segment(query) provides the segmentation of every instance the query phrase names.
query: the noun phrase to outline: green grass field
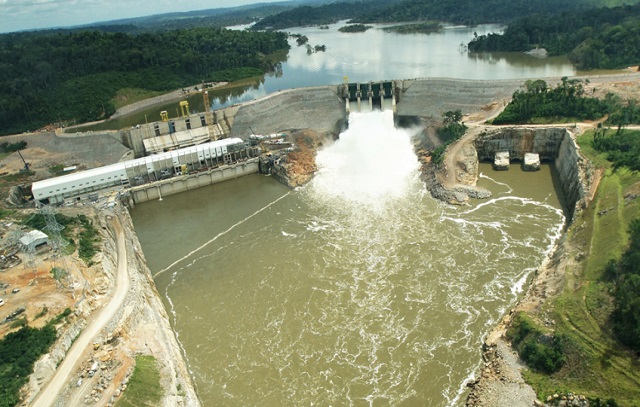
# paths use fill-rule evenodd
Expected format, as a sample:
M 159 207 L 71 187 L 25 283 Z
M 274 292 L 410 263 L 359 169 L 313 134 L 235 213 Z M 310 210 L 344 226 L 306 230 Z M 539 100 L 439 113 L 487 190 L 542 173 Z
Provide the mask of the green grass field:
M 525 372 L 525 378 L 534 388 L 541 399 L 557 392 L 571 392 L 602 400 L 613 399 L 621 406 L 640 406 L 640 361 L 637 356 L 625 348 L 613 337 L 609 319 L 613 306 L 612 292 L 614 284 L 606 279 L 604 269 L 610 259 L 618 259 L 625 250 L 628 243 L 628 224 L 640 215 L 638 199 L 624 199 L 630 189 L 636 193 L 640 188 L 640 174 L 623 168 L 613 171 L 605 156 L 600 154 L 591 147 L 592 134 L 587 133 L 578 139 L 582 153 L 599 167 L 606 169 L 591 206 L 577 218 L 568 233 L 570 257 L 584 257 L 583 261 L 565 269 L 565 289 L 559 297 L 547 303 L 544 312 L 553 317 L 556 323 L 556 334 L 566 335 L 567 341 L 565 348 L 566 364 L 559 372 L 549 375 L 529 371 Z
M 127 388 L 115 405 L 117 407 L 132 407 L 157 406 L 159 403 L 163 394 L 163 390 L 160 385 L 160 376 L 156 361 L 153 356 L 137 356 L 135 369 L 132 375 Z

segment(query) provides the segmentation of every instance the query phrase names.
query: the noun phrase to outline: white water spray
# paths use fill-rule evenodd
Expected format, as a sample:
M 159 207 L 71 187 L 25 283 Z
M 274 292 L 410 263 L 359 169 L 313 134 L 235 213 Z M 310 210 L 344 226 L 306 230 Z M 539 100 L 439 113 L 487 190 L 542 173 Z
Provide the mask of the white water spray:
M 401 198 L 410 190 L 409 186 L 418 179 L 419 163 L 413 149 L 411 131 L 394 127 L 392 111 L 376 111 L 367 113 L 351 113 L 349 120 L 349 127 L 334 144 L 319 152 L 316 160 L 319 170 L 312 186 L 318 193 L 327 197 L 339 197 L 347 201 L 361 205 L 376 206 L 383 204 L 386 200 Z

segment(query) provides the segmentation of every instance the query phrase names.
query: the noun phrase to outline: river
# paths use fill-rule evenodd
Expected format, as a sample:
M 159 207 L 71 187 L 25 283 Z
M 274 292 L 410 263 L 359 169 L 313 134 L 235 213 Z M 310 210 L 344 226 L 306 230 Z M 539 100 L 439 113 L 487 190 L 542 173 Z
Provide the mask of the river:
M 397 406 L 456 406 L 464 404 L 465 385 L 480 364 L 482 337 L 522 294 L 534 272 L 561 233 L 564 217 L 554 186 L 554 173 L 547 164 L 538 172 L 522 172 L 514 165 L 509 172 L 496 172 L 484 164 L 479 184 L 493 191 L 494 198 L 464 207 L 451 207 L 431 198 L 419 178 L 419 165 L 413 150 L 411 131 L 394 128 L 391 112 L 352 113 L 349 128 L 334 144 L 325 146 L 318 156 L 319 172 L 310 184 L 291 191 L 268 177 L 254 175 L 142 204 L 132 212 L 135 227 L 204 406 L 392 405 Z

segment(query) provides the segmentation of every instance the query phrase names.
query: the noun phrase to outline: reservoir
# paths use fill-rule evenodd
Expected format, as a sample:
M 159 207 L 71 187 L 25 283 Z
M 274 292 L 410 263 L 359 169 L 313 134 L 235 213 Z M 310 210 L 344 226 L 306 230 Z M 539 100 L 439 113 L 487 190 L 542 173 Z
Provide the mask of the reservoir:
M 318 153 L 319 172 L 309 185 L 291 191 L 268 176 L 254 175 L 138 205 L 131 213 L 137 233 L 204 406 L 240 406 L 249 405 L 462 406 L 466 384 L 480 363 L 483 336 L 517 300 L 560 234 L 565 220 L 562 205 L 554 191 L 554 175 L 549 165 L 536 172 L 523 172 L 515 165 L 507 172 L 494 173 L 490 165 L 482 165 L 479 184 L 493 191 L 493 198 L 460 207 L 451 207 L 433 199 L 420 181 L 418 160 L 413 151 L 411 131 L 394 128 L 391 112 L 352 113 L 348 130 Z
M 216 109 L 260 98 L 281 90 L 303 87 L 342 84 L 346 75 L 350 82 L 358 82 L 435 77 L 486 80 L 575 76 L 576 70 L 566 57 L 537 58 L 523 53 L 468 53 L 459 46 L 468 43 L 474 36 L 503 31 L 503 27 L 496 25 L 482 25 L 474 27 L 447 26 L 439 32 L 428 34 L 398 34 L 385 30 L 390 24 L 374 24 L 373 28 L 363 33 L 342 33 L 338 30 L 345 22 L 329 25 L 327 30 L 316 27 L 292 28 L 287 32 L 308 36 L 310 46 L 325 45 L 327 51 L 308 54 L 305 46 L 297 46 L 295 38 L 290 38 L 289 43 L 291 47 L 286 58 L 279 63 L 274 71 L 258 78 L 247 79 L 224 88 L 209 91 L 212 108 Z M 117 129 L 160 120 L 159 111 L 166 110 L 172 118 L 177 115 L 178 101 L 140 111 L 98 125 L 86 126 L 86 130 Z M 196 93 L 188 98 L 191 109 L 200 112 L 204 111 L 202 96 Z

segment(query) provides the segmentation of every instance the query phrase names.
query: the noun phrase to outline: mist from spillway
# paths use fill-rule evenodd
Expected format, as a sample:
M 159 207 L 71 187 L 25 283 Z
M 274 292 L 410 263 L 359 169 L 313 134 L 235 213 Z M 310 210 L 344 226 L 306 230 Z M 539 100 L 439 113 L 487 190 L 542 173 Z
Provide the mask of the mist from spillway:
M 156 284 L 163 295 L 203 405 L 292 405 L 462 405 L 465 385 L 481 362 L 482 337 L 519 297 L 527 281 L 560 234 L 564 218 L 554 192 L 548 167 L 537 173 L 509 172 L 510 181 L 492 179 L 500 174 L 483 175 L 481 181 L 494 191 L 494 198 L 469 207 L 450 207 L 432 199 L 420 181 L 418 160 L 413 151 L 412 132 L 394 128 L 391 112 L 351 114 L 347 131 L 317 154 L 318 173 L 309 185 L 291 192 L 268 177 L 253 176 L 139 205 L 132 215 L 152 272 L 167 271 L 156 276 Z

